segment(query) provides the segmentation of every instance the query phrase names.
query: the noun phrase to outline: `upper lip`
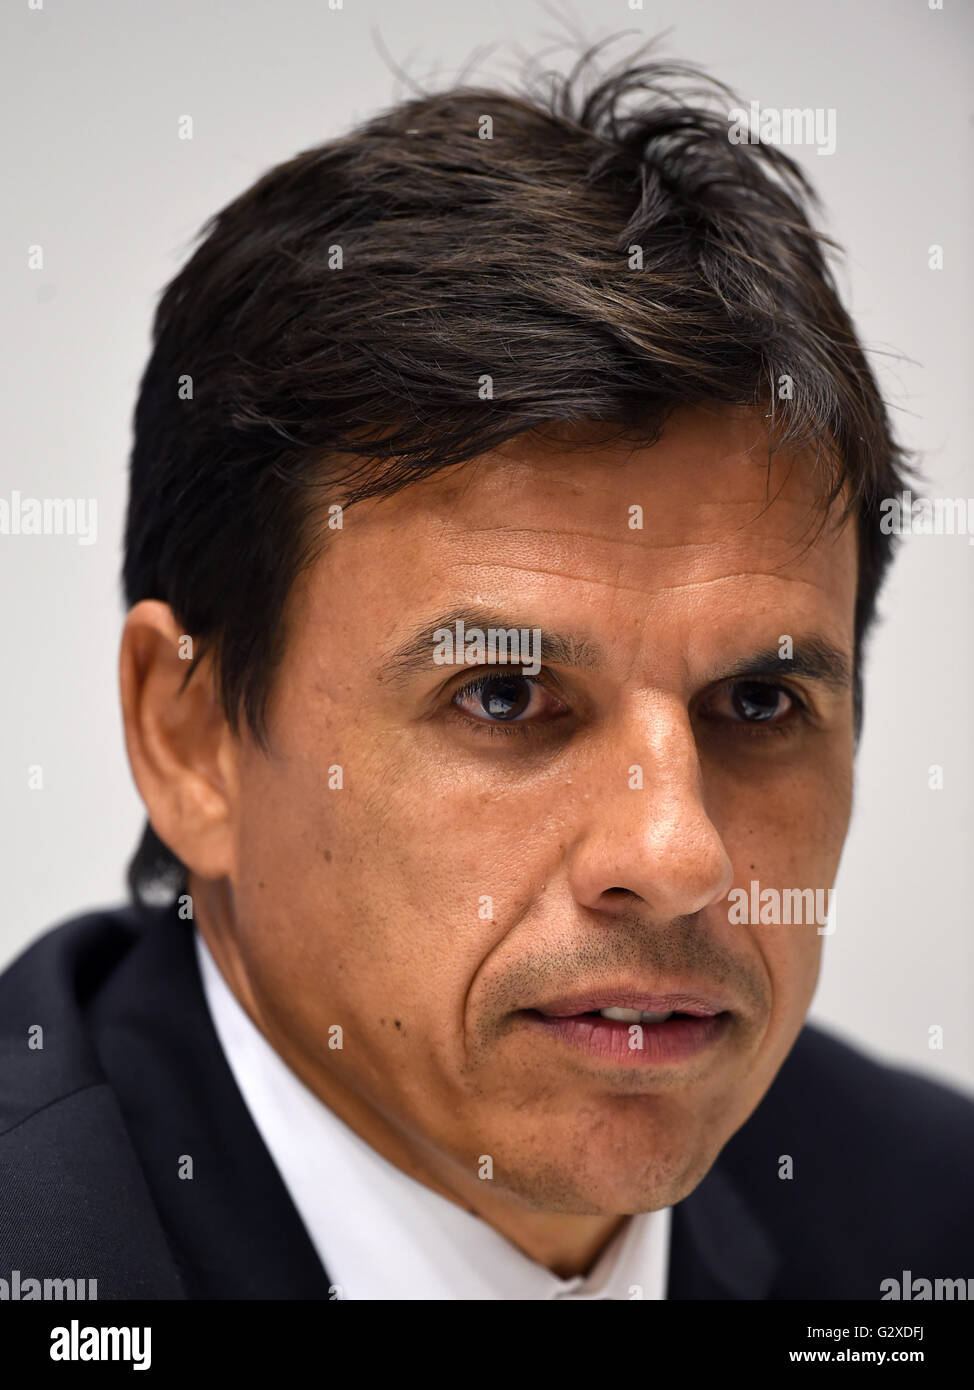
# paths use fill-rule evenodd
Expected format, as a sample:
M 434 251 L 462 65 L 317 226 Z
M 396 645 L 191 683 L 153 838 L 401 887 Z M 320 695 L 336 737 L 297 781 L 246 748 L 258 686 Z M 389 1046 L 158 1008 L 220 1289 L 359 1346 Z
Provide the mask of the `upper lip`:
M 613 1006 L 652 1013 L 679 1012 L 702 1017 L 711 1016 L 727 1011 L 728 1005 L 716 996 L 689 990 L 677 990 L 667 993 L 649 993 L 625 985 L 618 987 L 607 987 L 559 997 L 533 1006 L 534 1011 L 553 1017 L 567 1017 L 596 1011 Z

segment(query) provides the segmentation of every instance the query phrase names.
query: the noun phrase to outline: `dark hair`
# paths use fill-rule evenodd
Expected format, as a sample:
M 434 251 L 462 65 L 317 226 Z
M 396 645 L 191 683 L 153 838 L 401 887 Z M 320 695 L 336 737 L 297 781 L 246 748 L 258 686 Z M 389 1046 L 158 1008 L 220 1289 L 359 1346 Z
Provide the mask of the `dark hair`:
M 814 446 L 822 459 L 823 501 L 831 504 L 846 488 L 845 515 L 857 514 L 860 564 L 856 617 L 857 728 L 861 647 L 894 543 L 877 525 L 879 501 L 902 487 L 906 463 L 824 255 L 831 242 L 809 224 L 814 195 L 797 165 L 776 146 L 731 143 L 726 88 L 684 64 L 632 61 L 587 84 L 591 51 L 564 77 L 545 75 L 515 93 L 466 86 L 418 97 L 274 168 L 205 224 L 198 248 L 162 295 L 135 415 L 124 567 L 126 601 L 164 599 L 195 642 L 195 660 L 210 652 L 227 718 L 264 737 L 266 703 L 284 646 L 286 601 L 297 573 L 321 551 L 323 502 L 386 494 L 551 422 L 609 420 L 652 444 L 676 406 L 720 403 L 764 407 L 773 448 Z M 148 827 L 128 873 L 135 897 L 180 890 L 186 870 Z M 477 387 L 485 372 L 493 379 L 493 399 L 483 400 Z M 783 375 L 794 381 L 794 399 L 778 399 Z

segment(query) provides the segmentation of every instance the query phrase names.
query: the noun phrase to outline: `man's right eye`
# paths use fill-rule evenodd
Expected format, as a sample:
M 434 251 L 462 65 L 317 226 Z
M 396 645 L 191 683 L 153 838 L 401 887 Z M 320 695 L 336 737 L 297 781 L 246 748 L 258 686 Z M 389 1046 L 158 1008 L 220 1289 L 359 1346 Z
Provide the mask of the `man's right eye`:
M 534 677 L 515 672 L 485 674 L 454 692 L 451 703 L 473 722 L 497 727 L 514 724 L 533 723 L 565 712 L 565 706 L 558 700 Z

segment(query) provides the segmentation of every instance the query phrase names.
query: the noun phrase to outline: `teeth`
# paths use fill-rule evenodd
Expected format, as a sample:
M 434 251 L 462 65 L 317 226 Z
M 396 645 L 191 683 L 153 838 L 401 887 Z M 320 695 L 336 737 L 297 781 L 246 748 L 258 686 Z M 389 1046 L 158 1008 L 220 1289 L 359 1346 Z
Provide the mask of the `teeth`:
M 612 1020 L 629 1023 L 656 1023 L 664 1021 L 671 1017 L 672 1011 L 659 1013 L 655 1013 L 620 1007 L 610 1007 L 599 1010 L 602 1017 Z

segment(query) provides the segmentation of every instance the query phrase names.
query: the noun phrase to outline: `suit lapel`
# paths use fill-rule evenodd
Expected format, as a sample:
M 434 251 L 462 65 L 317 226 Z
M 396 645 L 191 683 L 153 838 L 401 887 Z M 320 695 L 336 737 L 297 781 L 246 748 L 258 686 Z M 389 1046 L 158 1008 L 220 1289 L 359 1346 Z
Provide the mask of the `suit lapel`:
M 99 995 L 90 1020 L 98 1055 L 119 1102 L 190 1298 L 251 1299 L 328 1299 L 329 1279 L 241 1096 L 212 1027 L 197 969 L 190 923 L 180 921 L 175 912 L 152 913 L 144 934 Z

